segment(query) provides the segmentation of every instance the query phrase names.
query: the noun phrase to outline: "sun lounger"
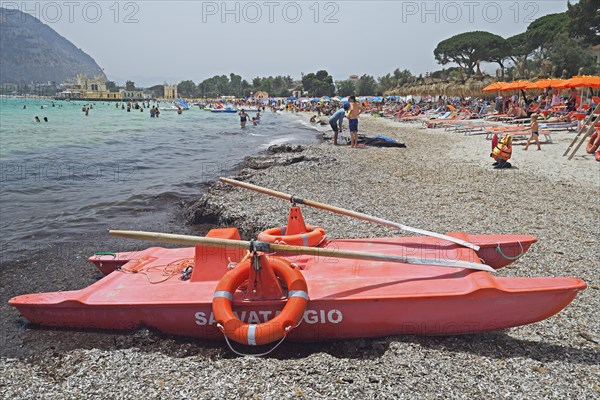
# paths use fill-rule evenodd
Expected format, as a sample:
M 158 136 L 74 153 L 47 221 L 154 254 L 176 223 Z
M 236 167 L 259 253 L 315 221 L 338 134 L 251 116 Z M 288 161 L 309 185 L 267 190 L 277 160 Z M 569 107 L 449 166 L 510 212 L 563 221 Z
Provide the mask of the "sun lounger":
M 573 121 L 569 122 L 565 122 L 543 123 L 539 124 L 540 129 L 545 129 L 557 131 L 564 130 L 572 131 L 573 130 L 577 130 L 579 126 L 579 122 L 577 121 Z

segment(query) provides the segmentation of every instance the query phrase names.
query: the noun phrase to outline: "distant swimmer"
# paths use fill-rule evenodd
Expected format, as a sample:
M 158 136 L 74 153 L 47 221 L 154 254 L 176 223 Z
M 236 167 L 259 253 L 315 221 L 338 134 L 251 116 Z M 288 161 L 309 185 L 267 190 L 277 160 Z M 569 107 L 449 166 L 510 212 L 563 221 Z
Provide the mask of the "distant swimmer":
M 181 115 L 182 113 L 182 108 L 179 106 L 177 106 L 177 114 Z
M 48 122 L 48 118 L 46 117 L 43 118 L 44 122 Z
M 26 109 L 26 105 L 23 105 L 23 109 Z
M 37 116 L 36 115 L 34 121 L 37 123 L 41 122 L 40 121 L 39 117 Z
M 252 122 L 254 126 L 257 126 L 258 124 L 258 122 L 255 117 L 252 117 Z

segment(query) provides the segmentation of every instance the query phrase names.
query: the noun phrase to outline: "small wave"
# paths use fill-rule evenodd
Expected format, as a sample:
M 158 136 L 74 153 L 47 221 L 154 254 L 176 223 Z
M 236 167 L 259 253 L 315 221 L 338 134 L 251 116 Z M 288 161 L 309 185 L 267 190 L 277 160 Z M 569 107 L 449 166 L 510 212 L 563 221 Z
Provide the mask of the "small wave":
M 243 134 L 241 133 L 245 133 L 240 130 L 238 131 L 221 131 L 217 134 L 222 135 L 234 135 L 232 136 Z

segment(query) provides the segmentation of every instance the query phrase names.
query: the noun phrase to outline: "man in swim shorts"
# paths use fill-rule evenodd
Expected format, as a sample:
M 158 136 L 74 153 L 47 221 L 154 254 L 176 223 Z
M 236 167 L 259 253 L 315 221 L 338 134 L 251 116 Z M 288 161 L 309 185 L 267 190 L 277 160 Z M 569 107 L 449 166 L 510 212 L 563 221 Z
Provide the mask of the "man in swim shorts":
M 358 146 L 358 117 L 362 112 L 363 110 L 360 104 L 356 102 L 355 96 L 350 96 L 349 100 L 350 102 L 350 109 L 348 115 L 349 123 L 349 127 L 351 142 L 351 147 L 354 148 Z

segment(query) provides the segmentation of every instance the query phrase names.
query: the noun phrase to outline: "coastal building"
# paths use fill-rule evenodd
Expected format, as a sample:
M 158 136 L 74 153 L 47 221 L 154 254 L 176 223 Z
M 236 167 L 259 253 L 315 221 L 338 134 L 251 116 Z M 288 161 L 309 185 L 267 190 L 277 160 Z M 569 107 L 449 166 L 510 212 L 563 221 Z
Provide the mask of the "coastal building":
M 146 96 L 142 90 L 130 90 L 120 89 L 119 92 L 121 101 L 122 100 L 143 100 L 145 99 L 150 97 Z
M 78 99 L 99 100 L 103 99 L 114 100 L 122 100 L 122 95 L 118 92 L 110 92 L 106 86 L 106 78 L 102 75 L 98 75 L 92 78 L 88 78 L 86 74 L 79 74 L 73 82 L 66 82 L 67 89 L 66 89 L 58 94 L 58 98 L 65 99 Z
M 174 99 L 178 98 L 177 88 L 177 84 L 170 85 L 166 83 L 164 85 L 164 93 L 163 98 L 166 99 Z
M 351 81 L 355 82 L 359 80 L 359 76 L 355 74 L 353 74 L 349 76 L 348 80 Z
M 254 93 L 253 96 L 256 99 L 264 99 L 269 98 L 269 93 L 265 91 L 258 91 Z
M 18 84 L 15 83 L 11 83 L 5 82 L 0 84 L 0 91 L 2 95 L 17 93 L 20 89 Z

